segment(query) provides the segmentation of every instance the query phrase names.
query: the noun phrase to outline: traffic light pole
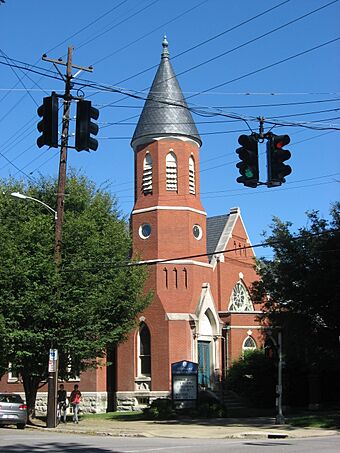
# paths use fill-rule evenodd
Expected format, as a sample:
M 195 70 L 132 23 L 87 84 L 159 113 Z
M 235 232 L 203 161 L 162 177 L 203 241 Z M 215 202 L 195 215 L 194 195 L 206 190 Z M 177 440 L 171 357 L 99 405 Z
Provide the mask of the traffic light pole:
M 65 85 L 63 112 L 61 146 L 60 154 L 58 183 L 57 194 L 57 216 L 55 226 L 55 239 L 54 256 L 57 273 L 59 272 L 61 263 L 62 237 L 62 230 L 64 215 L 64 204 L 66 179 L 68 143 L 69 133 L 70 107 L 72 98 L 71 91 L 72 68 L 93 72 L 91 67 L 86 68 L 72 64 L 73 47 L 69 45 L 66 63 L 62 61 L 48 58 L 45 54 L 42 59 L 51 62 L 55 65 L 57 64 L 66 66 Z M 49 370 L 48 377 L 48 391 L 47 414 L 47 428 L 56 428 L 57 399 L 58 366 L 52 371 Z M 58 286 L 56 298 L 58 298 L 60 289 Z

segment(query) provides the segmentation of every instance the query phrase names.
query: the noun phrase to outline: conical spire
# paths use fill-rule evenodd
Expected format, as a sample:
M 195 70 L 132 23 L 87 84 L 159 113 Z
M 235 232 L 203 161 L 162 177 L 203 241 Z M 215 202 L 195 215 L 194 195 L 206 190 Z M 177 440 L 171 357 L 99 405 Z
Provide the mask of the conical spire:
M 150 140 L 156 137 L 175 136 L 180 136 L 190 138 L 201 144 L 201 140 L 190 111 L 187 106 L 186 102 L 169 59 L 168 42 L 165 36 L 162 43 L 163 49 L 161 57 L 161 61 L 156 74 L 137 125 L 131 143 L 132 146 L 138 143 Z

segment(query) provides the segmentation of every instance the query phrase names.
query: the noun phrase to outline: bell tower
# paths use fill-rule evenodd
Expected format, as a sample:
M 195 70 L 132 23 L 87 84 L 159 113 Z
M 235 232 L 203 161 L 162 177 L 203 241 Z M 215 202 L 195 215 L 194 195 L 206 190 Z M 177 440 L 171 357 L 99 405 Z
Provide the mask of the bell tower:
M 177 259 L 194 256 L 196 261 L 207 262 L 206 251 L 206 214 L 200 201 L 199 153 L 201 140 L 171 64 L 168 49 L 168 43 L 165 36 L 162 44 L 163 50 L 160 63 L 137 125 L 131 142 L 135 155 L 135 200 L 131 218 L 134 252 L 143 260 L 154 260 Z

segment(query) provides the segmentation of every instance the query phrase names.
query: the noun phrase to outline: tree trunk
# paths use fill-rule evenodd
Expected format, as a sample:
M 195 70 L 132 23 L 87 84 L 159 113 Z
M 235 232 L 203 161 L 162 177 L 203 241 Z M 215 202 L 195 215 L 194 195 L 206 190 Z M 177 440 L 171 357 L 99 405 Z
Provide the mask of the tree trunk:
M 29 423 L 31 423 L 31 419 L 36 417 L 35 416 L 35 410 L 36 398 L 39 385 L 40 381 L 39 377 L 28 375 L 30 374 L 23 373 L 22 375 L 23 383 L 25 394 L 26 402 L 28 410 L 28 419 Z

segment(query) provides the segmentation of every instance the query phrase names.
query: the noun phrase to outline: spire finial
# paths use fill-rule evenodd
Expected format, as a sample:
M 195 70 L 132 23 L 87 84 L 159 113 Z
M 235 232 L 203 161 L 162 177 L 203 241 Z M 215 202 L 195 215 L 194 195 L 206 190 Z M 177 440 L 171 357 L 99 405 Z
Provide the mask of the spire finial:
M 167 38 L 166 35 L 164 35 L 162 43 L 163 49 L 162 56 L 161 54 L 162 58 L 167 57 L 165 58 L 169 57 L 168 44 Z

